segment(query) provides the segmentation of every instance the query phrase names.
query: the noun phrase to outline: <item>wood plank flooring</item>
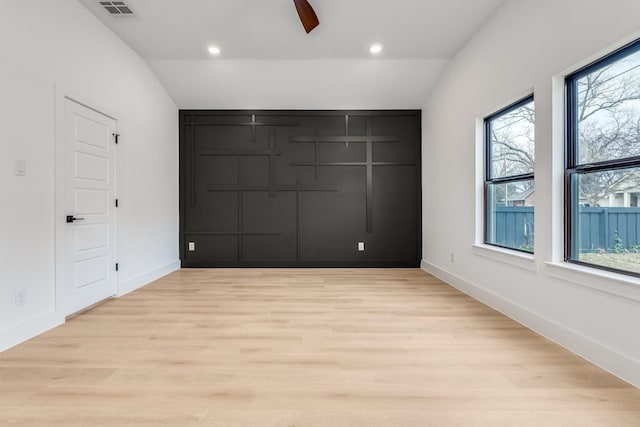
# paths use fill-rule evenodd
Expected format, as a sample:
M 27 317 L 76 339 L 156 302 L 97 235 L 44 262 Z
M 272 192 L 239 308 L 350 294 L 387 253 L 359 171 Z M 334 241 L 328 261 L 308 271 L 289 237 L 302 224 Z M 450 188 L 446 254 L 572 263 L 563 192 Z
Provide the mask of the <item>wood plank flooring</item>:
M 122 298 L 111 300 L 69 320 L 65 325 L 0 354 L 0 425 L 55 426 L 142 426 L 146 425 L 205 426 L 483 426 L 528 427 L 579 426 L 608 427 L 640 426 L 640 391 L 417 269 L 196 269 L 179 271 Z

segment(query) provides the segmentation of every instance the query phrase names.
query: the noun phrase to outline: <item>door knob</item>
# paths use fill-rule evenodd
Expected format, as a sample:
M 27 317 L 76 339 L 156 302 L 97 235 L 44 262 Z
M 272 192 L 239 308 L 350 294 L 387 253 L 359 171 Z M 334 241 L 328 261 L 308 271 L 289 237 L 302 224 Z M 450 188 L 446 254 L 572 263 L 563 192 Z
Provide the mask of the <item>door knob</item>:
M 66 218 L 66 222 L 69 223 L 74 223 L 72 222 L 76 221 L 84 220 L 84 218 L 77 218 L 72 215 L 67 215 Z

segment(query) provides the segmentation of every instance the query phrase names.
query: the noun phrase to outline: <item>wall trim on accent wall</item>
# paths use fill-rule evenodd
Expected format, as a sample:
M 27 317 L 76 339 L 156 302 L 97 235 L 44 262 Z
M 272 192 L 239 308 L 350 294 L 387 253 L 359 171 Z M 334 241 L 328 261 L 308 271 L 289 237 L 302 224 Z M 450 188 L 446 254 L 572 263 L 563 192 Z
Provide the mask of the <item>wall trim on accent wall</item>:
M 632 358 L 604 344 L 556 322 L 531 310 L 498 295 L 474 283 L 457 276 L 422 259 L 421 269 L 444 281 L 455 288 L 539 334 L 621 379 L 635 386 L 640 388 L 640 361 Z
M 180 110 L 180 257 L 183 268 L 225 267 L 418 267 L 421 259 L 422 196 L 421 185 L 421 110 Z

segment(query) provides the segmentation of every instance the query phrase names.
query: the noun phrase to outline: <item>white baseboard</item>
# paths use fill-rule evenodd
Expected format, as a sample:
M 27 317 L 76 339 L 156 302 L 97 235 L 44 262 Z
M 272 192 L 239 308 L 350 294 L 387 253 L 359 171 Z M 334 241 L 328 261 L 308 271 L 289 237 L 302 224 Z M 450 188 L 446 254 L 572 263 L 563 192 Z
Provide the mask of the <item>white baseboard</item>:
M 64 316 L 58 312 L 52 311 L 33 318 L 13 326 L 0 332 L 0 352 L 4 351 L 58 326 L 65 322 Z
M 179 259 L 164 266 L 144 274 L 125 281 L 118 286 L 118 292 L 117 296 L 120 297 L 125 295 L 150 283 L 158 279 L 179 269 L 181 264 Z
M 0 331 L 0 352 L 4 351 L 56 327 L 65 323 L 65 316 L 55 311 L 52 311 L 33 318 L 10 327 L 4 330 Z M 122 296 L 132 291 L 148 284 L 180 268 L 180 261 L 177 260 L 164 266 L 147 273 L 126 281 L 123 285 L 119 286 L 118 296 Z
M 619 352 L 598 341 L 584 335 L 516 303 L 500 296 L 478 285 L 446 271 L 422 259 L 421 265 L 422 269 L 442 280 L 466 294 L 496 310 L 563 347 L 636 387 L 640 387 L 640 361 Z

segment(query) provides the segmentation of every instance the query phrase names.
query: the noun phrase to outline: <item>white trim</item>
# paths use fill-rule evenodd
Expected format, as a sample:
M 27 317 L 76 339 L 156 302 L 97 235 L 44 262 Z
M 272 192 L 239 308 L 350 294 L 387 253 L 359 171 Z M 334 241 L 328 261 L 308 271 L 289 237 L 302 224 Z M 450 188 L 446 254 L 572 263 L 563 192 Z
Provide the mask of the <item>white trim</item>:
M 580 265 L 563 262 L 546 262 L 548 275 L 554 278 L 573 284 L 636 301 L 640 301 L 640 279 L 630 276 Z
M 56 99 L 61 100 L 68 99 L 81 105 L 98 113 L 106 116 L 116 121 L 121 119 L 120 115 L 116 111 L 101 103 L 98 100 L 90 99 L 90 97 L 84 96 L 75 92 L 70 88 L 57 82 L 55 83 L 56 89 Z
M 476 182 L 475 191 L 475 244 L 479 246 L 487 246 L 483 244 L 484 240 L 486 214 L 485 197 L 485 164 L 487 154 L 485 151 L 486 147 L 485 134 L 485 119 L 493 114 L 529 97 L 533 97 L 535 104 L 535 87 L 532 86 L 497 107 L 487 110 L 475 119 L 475 176 Z M 536 180 L 534 175 L 534 187 L 536 184 Z M 534 146 L 538 147 L 537 140 Z
M 0 352 L 4 351 L 58 326 L 65 322 L 64 317 L 56 311 L 52 311 L 12 326 L 0 332 Z
M 4 330 L 0 331 L 0 353 L 65 323 L 65 318 L 62 310 L 55 310 L 12 326 Z M 119 293 L 118 297 L 122 296 L 132 291 L 150 283 L 170 273 L 180 269 L 180 260 L 175 261 L 155 270 L 125 282 L 123 287 L 126 292 Z
M 444 281 L 457 289 L 507 316 L 548 339 L 627 382 L 640 388 L 640 361 L 633 358 L 557 322 L 492 292 L 423 260 L 420 265 L 422 269 Z
M 495 114 L 496 113 L 515 104 L 520 101 L 522 101 L 529 97 L 533 96 L 535 101 L 535 95 L 534 93 L 535 87 L 531 86 L 515 95 L 508 100 L 501 103 L 496 107 L 486 110 L 479 119 L 484 125 L 484 119 Z M 482 137 L 484 140 L 484 129 Z
M 52 220 L 54 224 L 55 235 L 54 240 L 54 267 L 55 271 L 54 290 L 54 310 L 64 317 L 62 309 L 63 305 L 62 292 L 64 280 L 64 267 L 63 265 L 65 245 L 64 244 L 64 229 L 57 219 L 64 217 L 64 184 L 65 180 L 64 175 L 64 134 L 65 122 L 64 111 L 65 97 L 60 85 L 56 82 L 55 89 L 55 136 L 54 159 L 54 217 Z
M 476 118 L 475 131 L 475 176 L 476 180 L 475 217 L 475 242 L 479 244 L 484 241 L 485 219 L 485 203 L 484 199 L 485 175 L 485 164 L 484 121 L 484 117 Z
M 166 265 L 154 270 L 123 282 L 118 288 L 118 292 L 117 296 L 119 297 L 123 296 L 152 282 L 181 268 L 180 260 L 176 260 Z
M 533 254 L 529 254 L 488 245 L 473 244 L 472 247 L 474 254 L 496 261 L 500 262 L 526 270 L 534 272 L 538 271 L 536 260 Z
M 564 248 L 564 215 L 565 211 L 564 200 L 564 194 L 565 190 L 564 181 L 565 166 L 564 162 L 565 144 L 565 114 L 566 110 L 565 87 L 565 75 L 557 75 L 552 78 L 551 99 L 551 139 L 551 189 L 550 187 L 551 195 L 551 261 L 559 261 L 563 258 Z

